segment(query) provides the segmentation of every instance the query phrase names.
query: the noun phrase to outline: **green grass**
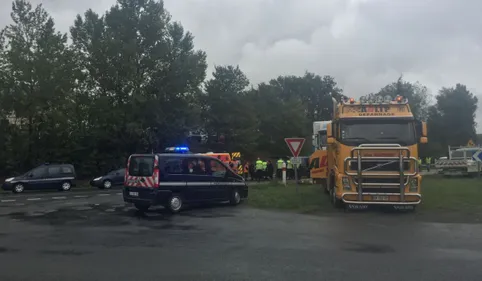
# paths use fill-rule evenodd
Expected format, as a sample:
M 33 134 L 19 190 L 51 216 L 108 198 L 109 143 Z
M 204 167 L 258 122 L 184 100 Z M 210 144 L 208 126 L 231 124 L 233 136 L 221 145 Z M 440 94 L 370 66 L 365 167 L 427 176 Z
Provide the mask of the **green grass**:
M 422 180 L 422 209 L 435 211 L 438 210 L 452 211 L 473 212 L 482 212 L 482 179 L 476 178 L 445 178 L 441 176 L 425 176 Z
M 312 212 L 331 207 L 329 202 L 322 190 L 318 185 L 306 185 L 308 184 L 299 185 L 298 192 L 296 190 L 296 184 L 290 184 L 286 187 L 281 184 L 267 184 L 265 185 L 254 185 L 249 187 L 249 196 L 248 205 L 259 208 L 270 208 L 295 211 L 300 212 Z
M 453 211 L 467 213 L 478 212 L 482 212 L 482 179 L 474 178 L 444 178 L 440 176 L 425 176 L 422 181 L 422 204 L 419 211 L 426 212 L 432 212 Z M 286 187 L 280 184 L 273 183 L 268 185 L 250 186 L 248 205 L 259 208 L 268 208 L 304 212 L 328 211 L 333 209 L 326 195 L 318 185 L 300 184 L 297 193 L 295 184 L 290 184 Z

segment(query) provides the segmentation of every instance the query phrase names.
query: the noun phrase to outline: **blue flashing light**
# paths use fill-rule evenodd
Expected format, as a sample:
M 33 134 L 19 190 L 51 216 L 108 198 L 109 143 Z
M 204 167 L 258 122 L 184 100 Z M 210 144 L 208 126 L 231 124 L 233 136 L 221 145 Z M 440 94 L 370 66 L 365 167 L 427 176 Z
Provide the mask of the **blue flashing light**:
M 189 151 L 189 148 L 187 147 L 175 147 L 174 150 L 177 151 Z

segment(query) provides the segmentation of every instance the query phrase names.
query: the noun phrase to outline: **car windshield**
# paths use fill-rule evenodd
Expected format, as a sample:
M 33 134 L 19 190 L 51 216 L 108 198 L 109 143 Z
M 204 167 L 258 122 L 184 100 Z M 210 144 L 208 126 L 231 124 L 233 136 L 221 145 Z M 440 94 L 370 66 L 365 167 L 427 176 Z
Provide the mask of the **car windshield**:
M 407 120 L 368 120 L 351 120 L 341 121 L 340 128 L 340 137 L 342 142 L 351 145 L 356 145 L 364 143 L 391 143 L 403 145 L 412 145 L 416 143 L 416 136 L 413 121 Z

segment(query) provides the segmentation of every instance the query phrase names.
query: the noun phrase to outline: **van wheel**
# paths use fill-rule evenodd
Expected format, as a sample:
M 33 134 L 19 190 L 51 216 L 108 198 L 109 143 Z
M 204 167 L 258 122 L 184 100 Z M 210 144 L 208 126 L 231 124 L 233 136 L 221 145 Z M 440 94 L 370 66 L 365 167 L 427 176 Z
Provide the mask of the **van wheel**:
M 109 180 L 105 180 L 103 183 L 103 189 L 110 189 L 112 186 L 112 182 Z
M 15 184 L 12 190 L 13 193 L 21 193 L 24 191 L 24 187 L 23 184 L 19 183 L 18 183 L 16 184 Z
M 234 189 L 231 194 L 230 200 L 230 204 L 234 206 L 240 204 L 241 202 L 241 196 L 238 189 Z
M 68 181 L 66 181 L 62 183 L 61 188 L 62 191 L 69 191 L 71 188 L 71 183 Z
M 169 211 L 173 213 L 177 213 L 180 212 L 183 206 L 183 201 L 181 196 L 177 194 L 173 194 L 169 199 L 166 206 Z
M 146 204 L 142 204 L 136 203 L 135 206 L 139 211 L 144 212 L 148 211 L 148 210 L 150 207 L 150 205 Z

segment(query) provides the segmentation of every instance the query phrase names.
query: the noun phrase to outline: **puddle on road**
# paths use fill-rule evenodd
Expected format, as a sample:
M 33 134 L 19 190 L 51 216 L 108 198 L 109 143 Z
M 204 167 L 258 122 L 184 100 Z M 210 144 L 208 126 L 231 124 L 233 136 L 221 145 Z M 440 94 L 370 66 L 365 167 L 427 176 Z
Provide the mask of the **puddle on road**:
M 71 256 L 80 256 L 92 253 L 90 252 L 81 251 L 71 250 L 40 250 L 42 251 L 37 251 L 41 254 L 52 255 Z
M 9 214 L 1 215 L 1 217 L 8 217 L 13 220 L 22 222 L 26 222 L 43 225 L 77 227 L 124 227 L 130 225 L 144 227 L 157 230 L 167 230 L 190 231 L 199 230 L 198 226 L 186 223 L 187 220 L 201 218 L 233 217 L 234 215 L 230 209 L 221 207 L 197 207 L 183 211 L 181 214 L 173 215 L 162 209 L 155 209 L 144 212 L 137 211 L 135 208 L 131 208 L 120 204 L 113 205 L 109 204 L 87 204 L 83 206 L 67 206 L 57 209 L 48 209 L 44 211 L 38 211 L 14 212 Z
M 393 248 L 389 245 L 370 244 L 366 243 L 353 243 L 352 241 L 351 246 L 346 246 L 342 247 L 343 250 L 353 252 L 366 253 L 379 254 L 383 254 L 395 252 L 394 248 Z

